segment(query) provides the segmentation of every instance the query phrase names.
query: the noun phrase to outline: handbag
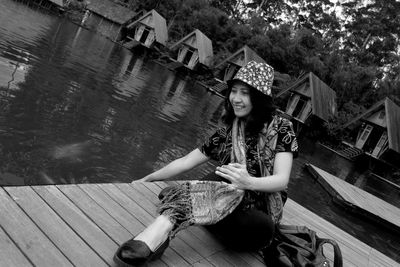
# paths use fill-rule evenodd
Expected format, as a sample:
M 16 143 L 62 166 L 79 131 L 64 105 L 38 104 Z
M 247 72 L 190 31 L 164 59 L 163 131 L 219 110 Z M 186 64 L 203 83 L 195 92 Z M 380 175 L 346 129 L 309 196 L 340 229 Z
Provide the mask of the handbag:
M 330 264 L 323 252 L 323 245 L 327 243 L 331 244 L 334 249 L 334 267 L 343 267 L 343 261 L 341 251 L 336 241 L 330 239 L 320 238 L 317 236 L 316 232 L 304 226 L 286 225 L 277 225 L 274 239 L 269 247 L 263 249 L 263 257 L 267 266 L 280 267 L 330 267 Z

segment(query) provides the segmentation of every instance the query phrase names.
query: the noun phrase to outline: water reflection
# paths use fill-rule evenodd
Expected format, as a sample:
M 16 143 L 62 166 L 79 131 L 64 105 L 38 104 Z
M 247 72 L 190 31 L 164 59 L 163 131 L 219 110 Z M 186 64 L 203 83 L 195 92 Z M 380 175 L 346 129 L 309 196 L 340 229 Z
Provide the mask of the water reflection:
M 0 45 L 3 51 L 1 60 L 12 60 L 24 65 L 23 74 L 14 85 L 12 94 L 5 94 L 8 90 L 2 88 L 2 102 L 8 104 L 1 114 L 1 148 L 2 166 L 1 173 L 10 173 L 15 176 L 1 176 L 10 178 L 21 177 L 17 182 L 28 184 L 129 181 L 139 178 L 173 158 L 184 154 L 201 142 L 205 132 L 200 131 L 200 126 L 206 124 L 211 114 L 220 108 L 220 98 L 208 98 L 203 88 L 198 88 L 192 81 L 178 77 L 173 73 L 159 65 L 148 61 L 143 55 L 135 55 L 102 37 L 87 31 L 67 21 L 57 18 L 47 17 L 40 27 L 28 29 L 32 32 L 14 30 L 5 33 Z M 9 72 L 14 69 L 9 67 L 9 71 L 2 71 L 1 83 L 7 85 L 11 77 Z M 25 46 L 29 48 L 23 53 L 15 48 L 25 36 Z M 28 26 L 36 24 L 24 21 Z M 16 183 L 16 179 L 4 183 Z

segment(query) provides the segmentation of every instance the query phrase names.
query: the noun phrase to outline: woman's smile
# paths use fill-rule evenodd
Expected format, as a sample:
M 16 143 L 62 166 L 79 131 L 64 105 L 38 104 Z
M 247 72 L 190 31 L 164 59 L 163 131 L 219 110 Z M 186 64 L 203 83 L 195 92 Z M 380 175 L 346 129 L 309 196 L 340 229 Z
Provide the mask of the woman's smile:
M 250 114 L 250 113 L 252 109 L 252 104 L 250 98 L 250 92 L 251 88 L 246 84 L 240 82 L 236 82 L 232 87 L 232 88 L 231 92 L 229 96 L 229 100 L 232 106 L 234 112 L 237 117 L 245 117 Z

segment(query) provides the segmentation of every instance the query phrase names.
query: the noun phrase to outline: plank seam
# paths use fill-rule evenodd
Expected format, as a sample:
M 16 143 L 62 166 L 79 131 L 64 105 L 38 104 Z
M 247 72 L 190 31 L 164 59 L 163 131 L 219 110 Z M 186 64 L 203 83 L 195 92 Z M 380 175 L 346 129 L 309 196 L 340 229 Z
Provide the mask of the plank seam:
M 128 213 L 132 215 L 135 218 L 145 227 L 147 227 L 147 225 L 146 225 L 140 221 L 140 220 L 137 216 L 124 207 L 124 205 L 120 204 L 116 199 L 100 186 L 98 186 L 100 189 L 102 191 L 112 199 L 122 208 Z M 123 194 L 134 202 L 138 204 L 140 206 L 137 202 L 128 196 L 123 192 L 120 190 L 122 194 Z M 144 210 L 151 216 L 152 216 L 147 210 L 143 209 Z M 116 188 L 119 190 L 117 186 Z
M 146 199 L 154 205 L 154 201 L 151 200 L 147 194 L 145 194 L 139 190 L 136 191 L 139 193 Z M 178 251 L 180 250 L 176 250 L 171 247 L 170 248 L 172 249 L 186 262 L 190 265 L 192 265 L 192 263 L 188 262 L 184 256 Z M 183 243 L 189 246 L 189 247 L 197 252 L 197 251 L 183 240 L 177 236 L 174 238 L 176 238 L 180 239 Z M 132 184 L 129 185 L 136 190 L 136 188 L 132 186 Z M 154 194 L 150 189 L 148 189 L 150 192 Z M 205 257 L 200 257 L 203 258 Z
M 146 225 L 140 221 L 140 219 L 136 216 L 138 215 L 133 214 L 121 204 L 116 199 L 100 186 L 98 186 L 100 189 L 101 190 L 112 199 L 128 213 L 132 215 L 135 218 L 145 227 L 147 227 L 147 225 Z M 116 184 L 110 184 L 117 189 L 125 196 L 129 199 L 134 202 L 139 206 L 141 207 L 139 203 L 138 203 L 133 199 L 131 198 L 116 186 L 114 185 Z M 143 210 L 152 217 L 153 217 L 147 210 L 142 207 Z M 161 261 L 167 265 L 168 264 L 160 259 Z
M 28 256 L 21 248 L 12 238 L 7 232 L 1 225 L 0 223 L 0 228 L 2 229 L 5 234 L 18 249 L 24 256 L 29 262 L 32 266 L 36 266 L 34 264 Z
M 72 264 L 70 265 L 74 265 L 73 263 L 65 253 L 63 252 L 43 230 L 29 215 L 21 206 L 18 202 L 14 200 L 14 199 L 9 193 L 6 189 L 4 190 L 7 194 L 12 200 L 20 209 L 33 224 L 38 228 L 40 232 L 42 232 L 44 236 L 48 239 L 49 242 L 53 244 L 55 248 L 57 248 L 60 253 Z M 32 188 L 31 186 L 26 186 L 30 188 L 35 192 L 33 193 L 37 194 Z M 47 203 L 46 204 L 47 206 Z
M 61 219 L 82 241 L 96 254 L 109 266 L 110 266 L 108 262 L 95 250 L 94 250 L 88 242 L 76 231 L 74 229 L 63 217 L 62 215 L 50 205 L 49 204 L 33 187 L 31 187 L 34 192 L 43 200 L 50 209 L 54 211 L 55 214 L 61 218 Z M 76 208 L 76 205 L 71 201 L 71 202 Z M 82 213 L 84 214 L 86 218 L 91 219 L 87 217 L 86 214 Z M 57 190 L 58 190 L 61 192 L 57 187 L 56 186 Z M 46 190 L 50 193 L 47 189 L 46 187 L 45 190 Z M 99 227 L 98 227 L 98 228 L 102 229 Z M 97 227 L 97 224 L 96 225 Z
M 83 214 L 85 214 L 85 216 L 95 224 L 112 240 L 118 245 L 118 242 L 110 235 L 105 231 L 104 231 L 102 227 L 95 222 L 85 211 L 78 206 L 77 207 L 78 209 L 82 211 Z M 102 209 L 108 214 L 109 214 L 103 207 L 92 198 L 83 190 L 79 187 L 77 185 L 78 190 L 82 191 L 88 197 L 94 202 Z M 67 195 L 56 185 L 57 189 L 58 189 L 76 206 L 72 199 Z M 115 218 L 110 215 L 115 221 L 117 223 L 128 232 L 130 233 L 130 231 L 128 230 L 115 219 Z
M 119 222 L 118 218 L 114 217 L 108 210 L 103 208 L 104 211 L 111 217 L 116 221 L 125 229 L 134 236 L 135 234 L 130 230 L 125 227 Z M 78 184 L 77 186 L 89 196 L 95 203 L 101 207 L 103 206 L 93 198 L 90 195 L 82 186 Z M 98 184 L 92 184 L 96 189 L 104 192 Z M 119 203 L 112 198 L 111 198 L 114 202 L 120 206 Z M 144 225 L 139 221 L 138 220 L 139 224 Z M 126 211 L 125 208 L 124 210 Z

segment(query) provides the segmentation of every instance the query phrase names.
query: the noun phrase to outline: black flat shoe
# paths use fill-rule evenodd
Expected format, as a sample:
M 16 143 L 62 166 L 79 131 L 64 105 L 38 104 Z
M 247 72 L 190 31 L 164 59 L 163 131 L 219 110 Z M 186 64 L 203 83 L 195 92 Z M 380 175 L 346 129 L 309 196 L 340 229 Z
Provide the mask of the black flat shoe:
M 153 253 L 147 245 L 147 244 L 139 240 L 135 240 L 133 239 L 129 240 L 121 245 L 118 249 L 114 256 L 114 262 L 116 262 L 118 266 L 124 267 L 139 266 L 146 266 L 149 261 L 155 260 L 160 258 L 165 250 L 169 244 L 169 238 L 167 238 Z

